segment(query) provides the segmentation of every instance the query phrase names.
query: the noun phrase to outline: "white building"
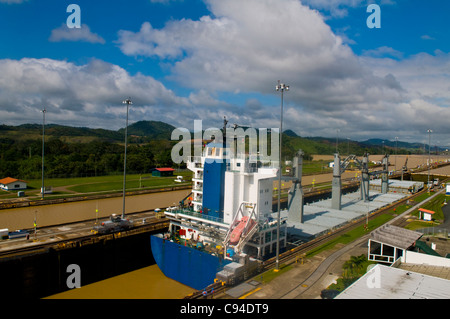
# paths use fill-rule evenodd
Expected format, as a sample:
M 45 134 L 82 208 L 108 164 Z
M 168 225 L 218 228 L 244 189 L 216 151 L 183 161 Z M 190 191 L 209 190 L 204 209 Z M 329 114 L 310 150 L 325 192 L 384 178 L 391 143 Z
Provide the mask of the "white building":
M 407 251 L 413 248 L 418 240 L 422 237 L 422 233 L 387 224 L 376 229 L 370 233 L 370 237 L 368 241 L 368 260 L 379 262 L 391 265 L 399 258 L 405 255 Z
M 0 180 L 0 188 L 4 190 L 10 191 L 15 190 L 22 190 L 27 188 L 27 182 L 25 181 L 9 177 L 7 177 L 5 178 Z
M 450 280 L 436 277 L 407 270 L 390 267 L 378 264 L 371 269 L 354 283 L 337 296 L 335 299 L 448 299 L 450 298 Z

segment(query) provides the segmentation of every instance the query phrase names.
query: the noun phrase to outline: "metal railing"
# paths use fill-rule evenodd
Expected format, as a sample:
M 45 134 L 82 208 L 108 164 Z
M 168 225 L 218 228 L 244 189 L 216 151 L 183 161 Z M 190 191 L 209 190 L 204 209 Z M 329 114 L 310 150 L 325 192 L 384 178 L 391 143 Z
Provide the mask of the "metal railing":
M 224 224 L 224 222 L 223 218 L 216 217 L 207 215 L 207 214 L 200 213 L 189 210 L 183 209 L 179 209 L 181 210 L 175 210 L 171 211 L 171 213 L 176 214 L 182 214 L 191 216 L 203 219 L 209 220 L 215 222 Z
M 419 229 L 414 230 L 421 233 L 422 233 L 425 235 L 431 235 L 435 236 L 437 235 L 441 235 L 446 238 L 448 238 L 450 230 L 450 229 L 434 227 L 434 226 L 432 227 L 427 227 Z

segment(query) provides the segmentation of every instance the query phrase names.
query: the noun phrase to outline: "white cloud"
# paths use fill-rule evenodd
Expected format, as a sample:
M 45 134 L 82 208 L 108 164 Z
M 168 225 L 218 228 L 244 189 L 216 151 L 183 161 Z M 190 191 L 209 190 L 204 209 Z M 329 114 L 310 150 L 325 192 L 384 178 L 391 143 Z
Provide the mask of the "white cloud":
M 320 10 L 330 14 L 334 18 L 342 18 L 348 16 L 348 8 L 368 7 L 367 6 L 372 3 L 376 3 L 380 5 L 392 5 L 396 2 L 392 0 L 383 0 L 379 1 L 369 0 L 302 0 L 302 3 L 309 6 L 314 9 Z
M 368 50 L 363 50 L 363 55 L 366 56 L 378 58 L 387 57 L 391 57 L 396 58 L 398 59 L 403 58 L 404 54 L 401 52 L 390 47 L 384 46 L 383 46 L 376 49 Z
M 69 41 L 73 41 L 77 42 L 78 41 L 104 44 L 105 40 L 100 36 L 98 34 L 92 33 L 88 25 L 84 24 L 81 25 L 81 28 L 68 28 L 66 24 L 63 23 L 59 28 L 53 29 L 49 38 L 49 41 L 54 42 Z
M 265 1 L 257 0 L 233 1 L 207 1 L 214 17 L 205 16 L 197 21 L 186 19 L 170 22 L 162 29 L 154 29 L 149 22 L 144 23 L 138 32 L 119 31 L 119 45 L 124 54 L 135 56 L 154 56 L 173 61 L 172 78 L 184 85 L 197 89 L 204 88 L 232 92 L 239 88 L 243 90 L 264 92 L 281 76 L 286 80 L 321 73 L 331 79 L 343 76 L 345 67 L 352 73 L 353 66 L 358 63 L 350 49 L 342 43 L 341 38 L 335 36 L 319 14 L 301 5 L 298 1 L 288 0 L 281 4 L 277 1 L 271 0 Z M 307 81 L 311 86 L 311 78 Z
M 144 117 L 153 118 L 158 114 L 171 112 L 173 107 L 179 107 L 190 104 L 186 99 L 178 97 L 162 84 L 151 77 L 140 74 L 131 75 L 121 67 L 98 60 L 93 60 L 87 64 L 79 66 L 68 62 L 49 59 L 33 59 L 26 58 L 19 60 L 0 59 L 0 106 L 2 123 L 34 123 L 39 117 L 37 112 L 44 107 L 48 108 L 48 122 L 66 124 L 76 126 L 102 127 L 116 129 L 124 126 L 122 119 L 125 111 L 121 101 L 131 95 L 133 102 L 133 109 L 130 113 L 130 119 L 140 120 Z
M 435 40 L 435 38 L 434 38 L 429 35 L 422 35 L 421 38 L 423 40 Z
M 0 94 L 1 118 L 17 121 L 12 115 L 15 108 L 23 115 L 28 110 L 35 110 L 36 116 L 43 105 L 48 105 L 54 120 L 73 125 L 113 128 L 123 127 L 124 110 L 121 101 L 130 95 L 135 103 L 129 115 L 131 120 L 156 119 L 178 126 L 192 128 L 194 119 L 202 119 L 205 127 L 218 127 L 224 115 L 234 122 L 261 127 L 277 127 L 279 123 L 279 95 L 274 90 L 277 80 L 282 80 L 292 88 L 285 96 L 284 128 L 291 129 L 304 136 L 335 136 L 338 127 L 342 135 L 362 139 L 376 137 L 393 139 L 397 135 L 403 140 L 418 141 L 432 124 L 436 135 L 442 134 L 440 141 L 448 140 L 450 129 L 447 122 L 450 117 L 450 55 L 437 51 L 434 55 L 423 54 L 407 57 L 393 48 L 382 47 L 358 56 L 333 33 L 321 14 L 295 0 L 206 0 L 212 15 L 195 20 L 186 19 L 169 21 L 163 28 L 154 28 L 150 22 L 144 22 L 139 30 L 119 32 L 117 43 L 124 54 L 141 58 L 159 59 L 169 73 L 168 78 L 181 86 L 181 91 L 187 92 L 185 97 L 178 96 L 154 78 L 141 74 L 131 75 L 121 67 L 96 60 L 80 66 L 68 62 L 44 59 L 0 60 Z M 31 122 L 33 116 L 20 122 Z
M 27 1 L 29 0 L 0 0 L 0 3 L 13 4 L 19 4 Z

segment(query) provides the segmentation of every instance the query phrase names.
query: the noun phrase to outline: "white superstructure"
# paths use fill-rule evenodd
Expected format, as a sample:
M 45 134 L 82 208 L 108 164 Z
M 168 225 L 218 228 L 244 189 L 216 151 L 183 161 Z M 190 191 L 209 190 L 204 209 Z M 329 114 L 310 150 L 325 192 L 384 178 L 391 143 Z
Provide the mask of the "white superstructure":
M 278 169 L 270 166 L 263 166 L 257 159 L 246 156 L 239 156 L 235 158 L 227 158 L 228 148 L 224 148 L 222 144 L 213 143 L 206 145 L 202 157 L 193 157 L 189 159 L 187 166 L 193 173 L 192 199 L 187 207 L 176 207 L 166 210 L 165 214 L 171 220 L 170 233 L 178 233 L 181 238 L 209 245 L 213 247 L 220 246 L 226 254 L 231 249 L 231 255 L 238 255 L 244 253 L 257 258 L 262 258 L 275 252 L 277 239 L 277 221 L 271 218 L 273 199 L 273 182 L 278 173 Z M 282 219 L 280 234 L 280 247 L 286 247 L 286 221 Z

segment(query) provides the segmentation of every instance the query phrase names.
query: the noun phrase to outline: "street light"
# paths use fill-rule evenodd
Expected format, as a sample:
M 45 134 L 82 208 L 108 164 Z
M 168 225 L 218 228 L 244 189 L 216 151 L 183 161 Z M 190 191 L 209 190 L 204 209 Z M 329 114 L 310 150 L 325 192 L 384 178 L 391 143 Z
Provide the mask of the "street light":
M 284 91 L 289 91 L 289 86 L 282 83 L 278 79 L 278 85 L 276 85 L 276 91 L 281 91 L 281 99 L 280 120 L 279 153 L 279 172 L 278 195 L 278 201 L 277 224 L 277 232 L 276 255 L 276 270 L 279 271 L 279 254 L 280 246 L 279 248 L 280 242 L 280 213 L 281 207 L 280 203 L 281 195 L 281 186 L 282 164 L 282 134 L 283 112 L 283 101 Z
M 429 137 L 429 151 L 428 168 L 428 182 L 427 186 L 428 188 L 428 192 L 430 189 L 430 168 L 431 162 L 430 155 L 431 139 L 431 134 L 432 130 L 430 129 L 427 130 Z
M 339 154 L 338 149 L 339 135 L 339 131 L 341 130 L 337 129 L 336 130 L 336 154 Z
M 42 137 L 42 174 L 41 193 L 41 198 L 43 201 L 45 194 L 44 196 L 45 191 L 44 186 L 44 153 L 45 127 L 45 116 L 46 110 L 45 107 L 42 111 L 43 115 L 43 119 L 42 132 L 43 132 Z
M 395 155 L 395 162 L 394 170 L 395 174 L 397 170 L 396 162 L 397 164 L 397 159 L 398 143 L 398 137 L 395 137 L 396 144 Z
M 124 167 L 123 186 L 123 204 L 122 219 L 125 219 L 125 199 L 126 179 L 126 169 L 127 149 L 127 133 L 128 121 L 128 117 L 129 105 L 132 105 L 131 97 L 123 101 L 124 102 L 122 103 L 127 105 L 126 125 L 125 130 L 125 144 L 124 163 Z

